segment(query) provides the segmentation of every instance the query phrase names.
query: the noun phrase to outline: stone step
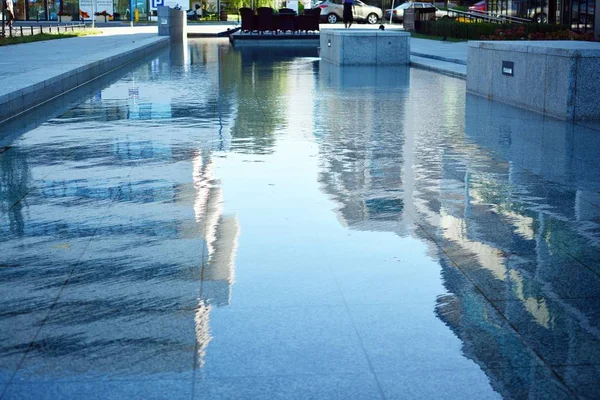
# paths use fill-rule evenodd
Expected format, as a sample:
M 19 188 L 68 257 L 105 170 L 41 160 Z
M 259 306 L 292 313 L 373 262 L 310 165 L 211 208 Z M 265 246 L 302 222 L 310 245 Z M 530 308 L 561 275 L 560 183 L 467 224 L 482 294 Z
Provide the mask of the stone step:
M 410 62 L 411 67 L 414 67 L 428 70 L 455 77 L 463 79 L 466 79 L 466 65 L 459 64 L 440 60 L 436 59 L 428 58 L 412 55 L 414 53 L 411 53 Z
M 441 56 L 431 54 L 427 53 L 423 53 L 411 51 L 411 56 L 417 56 L 423 58 L 427 58 L 446 62 L 451 63 L 463 65 L 467 65 L 466 60 L 460 59 Z

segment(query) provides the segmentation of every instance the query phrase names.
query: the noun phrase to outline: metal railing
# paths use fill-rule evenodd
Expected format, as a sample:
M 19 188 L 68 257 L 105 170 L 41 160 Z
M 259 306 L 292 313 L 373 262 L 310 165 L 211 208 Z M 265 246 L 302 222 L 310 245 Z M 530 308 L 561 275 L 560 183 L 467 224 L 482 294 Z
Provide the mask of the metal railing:
M 495 14 L 490 12 L 468 12 L 455 9 L 448 9 L 448 13 L 450 18 L 457 19 L 463 19 L 469 22 L 481 22 L 502 23 L 500 24 L 509 23 L 514 23 L 519 24 L 530 23 L 533 21 L 529 19 L 517 17 L 499 14 Z
M 40 34 L 57 34 L 66 33 L 70 31 L 73 32 L 87 29 L 86 23 L 76 23 L 74 24 L 66 24 L 62 25 L 60 24 L 32 26 L 25 26 L 21 25 L 8 27 L 3 25 L 0 34 L 0 38 L 30 36 Z

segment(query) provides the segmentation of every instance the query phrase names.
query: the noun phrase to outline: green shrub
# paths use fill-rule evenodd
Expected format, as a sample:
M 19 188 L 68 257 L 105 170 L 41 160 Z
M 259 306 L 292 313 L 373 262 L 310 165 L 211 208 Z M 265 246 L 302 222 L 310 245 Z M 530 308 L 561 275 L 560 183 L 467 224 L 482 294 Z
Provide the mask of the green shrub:
M 550 33 L 564 30 L 564 28 L 558 25 L 540 24 L 535 23 L 525 24 L 499 24 L 486 22 L 468 23 L 444 19 L 433 21 L 415 21 L 415 30 L 417 33 L 435 36 L 448 37 L 471 40 L 479 40 L 498 37 L 504 35 L 499 32 L 510 32 L 516 34 L 509 37 L 504 36 L 503 40 L 511 40 L 534 38 L 542 36 L 546 36 Z
M 521 25 L 519 26 L 506 29 L 498 28 L 492 35 L 486 36 L 482 36 L 481 39 L 486 40 L 567 40 L 593 41 L 593 32 L 585 33 L 578 33 L 567 29 L 563 29 L 549 32 L 547 31 L 528 32 L 525 26 Z

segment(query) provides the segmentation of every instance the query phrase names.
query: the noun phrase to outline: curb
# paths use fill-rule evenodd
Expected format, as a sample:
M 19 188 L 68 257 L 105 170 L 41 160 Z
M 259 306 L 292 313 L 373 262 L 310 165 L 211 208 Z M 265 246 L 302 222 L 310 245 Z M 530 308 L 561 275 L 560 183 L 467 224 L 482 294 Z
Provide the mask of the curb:
M 0 124 L 17 117 L 25 112 L 104 75 L 122 67 L 169 45 L 171 40 L 167 37 L 144 39 L 144 45 L 131 46 L 123 51 L 116 50 L 106 50 L 99 60 L 92 61 L 82 66 L 68 70 L 54 76 L 38 80 L 32 79 L 35 83 L 0 96 Z

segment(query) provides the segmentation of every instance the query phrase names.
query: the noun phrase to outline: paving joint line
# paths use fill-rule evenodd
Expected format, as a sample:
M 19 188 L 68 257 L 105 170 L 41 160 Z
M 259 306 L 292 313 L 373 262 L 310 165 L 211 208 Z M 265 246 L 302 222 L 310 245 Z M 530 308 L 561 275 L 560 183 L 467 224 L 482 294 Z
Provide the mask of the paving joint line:
M 364 342 L 353 317 L 348 304 L 346 298 L 334 271 L 329 266 L 329 269 L 341 297 L 344 303 L 344 307 L 354 329 L 354 331 L 361 346 L 364 355 L 369 367 L 371 373 L 376 383 L 379 394 L 381 399 L 385 400 L 386 396 L 378 376 L 375 370 L 371 360 L 364 345 Z
M 0 400 L 2 400 L 17 374 L 21 369 L 28 355 L 33 348 L 35 342 L 41 331 L 44 327 L 59 300 L 62 293 L 68 284 L 74 272 L 79 266 L 83 257 L 104 220 L 117 199 L 121 196 L 122 192 L 121 184 L 119 189 L 111 201 L 103 215 L 98 222 L 94 230 L 94 234 L 90 237 L 86 245 L 74 266 L 69 271 L 66 279 L 59 290 L 55 299 L 48 309 L 46 315 L 41 321 L 40 326 L 31 340 L 29 345 L 10 378 L 8 382 L 5 383 L 4 389 L 0 394 Z M 134 167 L 143 162 L 135 162 L 130 168 L 130 170 L 126 177 L 130 177 Z M 144 150 L 151 144 L 146 144 L 142 150 Z

